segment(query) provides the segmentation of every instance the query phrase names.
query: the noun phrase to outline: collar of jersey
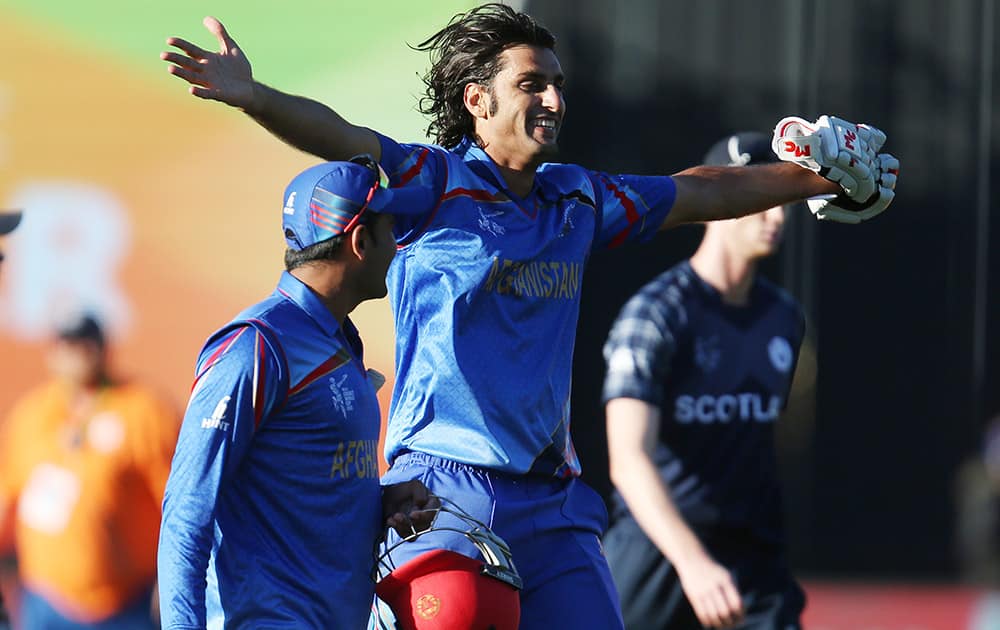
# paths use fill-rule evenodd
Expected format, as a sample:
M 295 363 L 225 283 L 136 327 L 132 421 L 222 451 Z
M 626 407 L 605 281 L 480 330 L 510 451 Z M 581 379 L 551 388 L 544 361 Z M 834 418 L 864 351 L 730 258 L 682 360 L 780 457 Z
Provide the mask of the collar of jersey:
M 285 270 L 282 274 L 277 287 L 277 291 L 286 298 L 293 302 L 310 315 L 324 331 L 333 337 L 342 329 L 331 312 L 307 286 Z M 348 317 L 344 323 L 344 332 L 349 340 L 353 326 Z
M 520 209 L 523 214 L 532 219 L 536 219 L 538 206 L 537 197 L 541 192 L 539 180 L 536 172 L 531 192 L 524 198 L 519 197 L 509 190 L 503 177 L 493 159 L 477 144 L 466 136 L 455 149 L 471 170 L 509 198 L 514 205 Z
M 714 306 L 724 312 L 737 317 L 747 313 L 755 312 L 754 306 L 757 302 L 757 295 L 760 285 L 759 276 L 755 276 L 754 282 L 751 286 L 748 303 L 742 306 L 727 303 L 723 300 L 721 292 L 710 284 L 695 271 L 690 263 L 690 259 L 685 259 L 683 263 L 686 272 L 691 278 L 696 287 L 706 299 L 712 302 Z

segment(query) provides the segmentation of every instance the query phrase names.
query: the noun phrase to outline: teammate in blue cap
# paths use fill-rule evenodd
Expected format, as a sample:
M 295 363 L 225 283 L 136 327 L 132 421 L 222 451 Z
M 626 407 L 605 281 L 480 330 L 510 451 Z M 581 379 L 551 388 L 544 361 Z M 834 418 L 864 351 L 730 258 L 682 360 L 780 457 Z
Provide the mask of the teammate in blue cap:
M 804 330 L 802 309 L 788 294 L 756 273 L 757 262 L 778 250 L 783 230 L 786 208 L 778 206 L 757 214 L 707 224 L 704 237 L 695 254 L 651 281 L 627 302 L 612 328 L 604 350 L 608 365 L 604 388 L 611 475 L 615 488 L 613 521 L 603 544 L 620 595 L 625 625 L 631 630 L 689 629 L 699 627 L 789 630 L 798 627 L 805 597 L 787 568 L 784 552 L 778 478 L 774 450 L 774 425 L 787 399 Z M 738 166 L 776 161 L 767 136 L 745 131 L 722 139 L 709 150 L 705 164 Z
M 454 500 L 510 543 L 523 583 L 521 628 L 614 628 L 622 625 L 615 589 L 599 543 L 607 515 L 600 497 L 577 479 L 581 469 L 570 439 L 570 373 L 583 272 L 591 252 L 648 239 L 659 230 L 682 224 L 738 216 L 814 195 L 851 195 L 833 200 L 851 212 L 849 200 L 865 207 L 865 219 L 888 205 L 894 180 L 879 170 L 875 151 L 885 138 L 870 128 L 825 120 L 814 126 L 801 121 L 784 126 L 777 145 L 785 157 L 810 170 L 787 164 L 738 169 L 698 167 L 671 176 L 645 177 L 601 173 L 570 164 L 545 163 L 554 156 L 566 110 L 563 77 L 552 34 L 527 15 L 502 4 L 487 4 L 461 14 L 419 47 L 432 55 L 423 110 L 432 117 L 429 130 L 439 144 L 403 144 L 363 126 L 351 124 L 326 105 L 280 92 L 255 81 L 247 58 L 218 21 L 207 17 L 204 24 L 219 40 L 220 52 L 210 52 L 177 37 L 167 40 L 180 51 L 162 53 L 171 73 L 188 82 L 192 94 L 238 107 L 288 143 L 331 160 L 365 152 L 377 156 L 394 187 L 425 192 L 408 207 L 412 214 L 396 220 L 393 232 L 400 249 L 389 273 L 390 297 L 396 320 L 396 379 L 385 446 L 390 480 L 422 479 L 433 492 Z M 464 536 L 441 534 L 400 549 L 397 564 L 433 545 L 476 554 Z
M 364 366 L 361 340 L 348 314 L 362 301 L 386 295 L 385 274 L 396 250 L 392 229 L 393 192 L 380 187 L 378 168 L 370 158 L 351 162 L 324 163 L 306 170 L 291 182 L 284 196 L 285 271 L 271 297 L 244 310 L 208 340 L 197 361 L 196 377 L 166 487 L 158 555 L 159 594 L 163 628 L 279 627 L 292 628 L 361 628 L 366 623 L 375 589 L 370 574 L 376 540 L 386 525 L 425 528 L 431 517 L 419 509 L 434 506 L 419 481 L 380 489 L 377 462 L 380 416 L 375 392 L 382 378 Z

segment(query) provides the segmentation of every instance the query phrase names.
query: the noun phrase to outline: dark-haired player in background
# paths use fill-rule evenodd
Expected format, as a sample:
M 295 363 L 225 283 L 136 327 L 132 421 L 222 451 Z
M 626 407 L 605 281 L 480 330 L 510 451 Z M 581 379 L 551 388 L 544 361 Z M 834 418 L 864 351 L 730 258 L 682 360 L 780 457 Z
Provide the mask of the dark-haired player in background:
M 605 551 L 620 594 L 626 628 L 647 630 L 734 627 L 781 630 L 796 628 L 805 597 L 785 565 L 773 429 L 788 395 L 805 328 L 801 307 L 786 293 L 756 273 L 757 261 L 776 252 L 782 236 L 786 208 L 778 206 L 757 214 L 707 224 L 704 237 L 694 255 L 655 278 L 626 303 L 613 326 L 604 349 L 607 367 L 604 391 L 615 519 L 605 538 Z M 708 153 L 705 164 L 741 166 L 775 161 L 768 136 L 747 131 L 721 139 Z

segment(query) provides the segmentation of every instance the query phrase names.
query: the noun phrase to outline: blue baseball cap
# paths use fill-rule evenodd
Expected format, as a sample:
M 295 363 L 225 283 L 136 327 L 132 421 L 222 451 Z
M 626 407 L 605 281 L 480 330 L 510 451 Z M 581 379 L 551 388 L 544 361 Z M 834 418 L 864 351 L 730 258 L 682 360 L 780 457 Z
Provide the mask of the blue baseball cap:
M 777 156 L 771 148 L 771 137 L 760 132 L 752 131 L 744 131 L 726 136 L 715 143 L 708 151 L 703 161 L 704 165 L 729 166 L 740 166 L 779 161 Z
M 393 202 L 394 190 L 381 186 L 381 172 L 376 161 L 370 155 L 362 155 L 347 161 L 327 162 L 308 168 L 293 179 L 285 190 L 283 212 L 283 229 L 288 247 L 294 250 L 302 249 L 345 233 L 359 223 L 366 211 L 382 212 Z

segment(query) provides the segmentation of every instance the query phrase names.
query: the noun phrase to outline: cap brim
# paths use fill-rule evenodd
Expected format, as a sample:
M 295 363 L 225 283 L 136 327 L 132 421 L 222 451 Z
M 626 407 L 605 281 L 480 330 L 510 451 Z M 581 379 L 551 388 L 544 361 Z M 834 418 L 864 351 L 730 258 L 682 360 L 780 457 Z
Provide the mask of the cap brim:
M 0 234 L 7 234 L 14 230 L 20 223 L 22 216 L 22 211 L 0 211 Z

